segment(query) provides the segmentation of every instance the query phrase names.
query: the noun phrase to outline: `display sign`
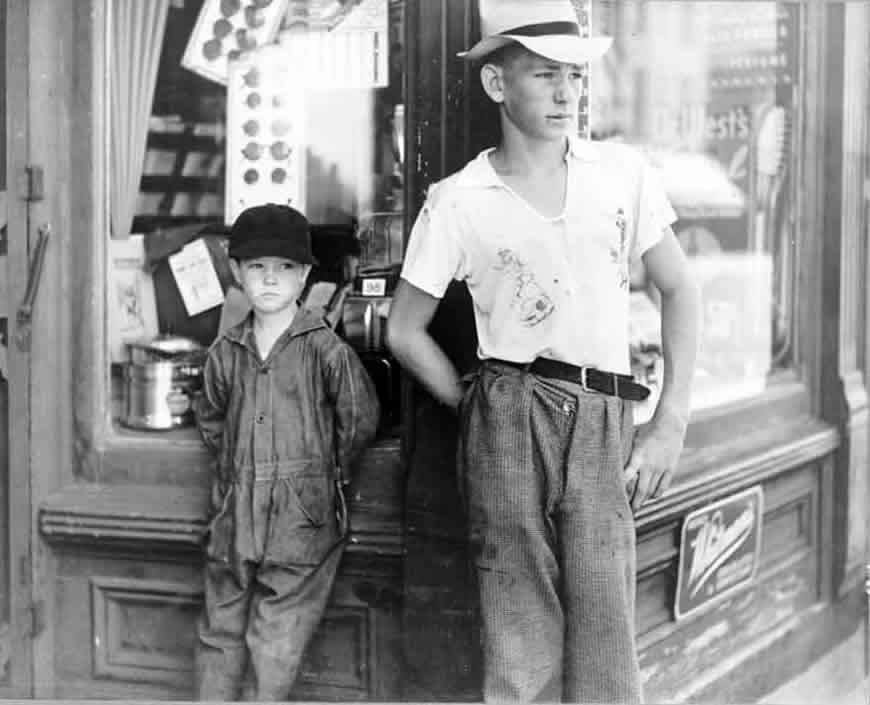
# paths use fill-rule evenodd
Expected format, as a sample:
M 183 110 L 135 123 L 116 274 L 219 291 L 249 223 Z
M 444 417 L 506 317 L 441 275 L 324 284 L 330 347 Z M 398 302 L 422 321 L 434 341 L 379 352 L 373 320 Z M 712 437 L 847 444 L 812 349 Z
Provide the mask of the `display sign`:
M 732 252 L 714 252 L 710 254 L 696 254 L 688 261 L 701 293 L 702 319 L 699 348 L 692 389 L 692 410 L 699 410 L 758 395 L 765 389 L 772 363 L 771 316 L 773 284 L 772 257 L 766 253 Z
M 146 267 L 146 261 L 143 235 L 135 234 L 127 238 L 108 238 L 109 248 L 109 290 L 107 294 L 110 356 L 112 362 L 126 362 L 128 358 L 126 344 L 133 341 L 150 340 L 158 334 L 158 318 L 153 278 Z
M 168 263 L 187 313 L 191 317 L 222 304 L 224 300 L 224 294 L 215 268 L 205 242 L 202 238 L 198 238 L 183 247 L 179 252 L 168 257 Z
M 306 209 L 305 198 L 307 151 L 305 124 L 307 109 L 306 90 L 298 82 L 298 67 L 287 65 L 285 53 L 280 45 L 272 44 L 245 55 L 237 61 L 231 62 L 228 85 L 226 187 L 225 221 L 229 224 L 247 207 L 269 202 L 292 206 L 303 213 Z
M 384 87 L 389 84 L 389 14 L 387 0 L 358 0 L 341 5 L 331 2 L 328 8 L 309 6 L 306 14 L 286 22 L 288 29 L 280 33 L 278 41 L 284 47 L 286 64 L 298 73 L 296 80 L 314 89 L 355 88 L 371 88 Z
M 763 495 L 760 485 L 691 512 L 685 519 L 682 529 L 674 611 L 676 619 L 681 619 L 752 581 L 756 573 L 760 557 L 763 511 Z
M 231 60 L 238 58 L 243 52 L 250 51 L 269 43 L 273 40 L 287 11 L 287 0 L 205 0 L 181 62 L 184 67 L 218 83 L 226 84 L 228 77 L 228 66 Z

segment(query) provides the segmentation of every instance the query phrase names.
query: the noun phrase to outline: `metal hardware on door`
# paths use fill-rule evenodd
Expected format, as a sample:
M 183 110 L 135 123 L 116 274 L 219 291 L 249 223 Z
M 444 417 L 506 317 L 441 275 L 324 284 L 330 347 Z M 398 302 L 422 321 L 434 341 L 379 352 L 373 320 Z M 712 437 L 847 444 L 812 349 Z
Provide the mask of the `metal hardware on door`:
M 44 171 L 42 167 L 38 165 L 27 165 L 19 177 L 19 195 L 25 200 L 33 202 L 43 200 L 45 195 L 44 182 Z
M 32 313 L 42 271 L 46 247 L 51 230 L 51 226 L 47 223 L 40 226 L 38 230 L 38 237 L 30 263 L 27 286 L 24 297 L 18 308 L 16 318 L 16 332 L 15 336 L 18 349 L 27 352 L 30 348 Z
M 44 630 L 46 625 L 45 620 L 45 606 L 43 600 L 35 600 L 25 608 L 27 615 L 24 625 L 28 633 L 29 637 L 33 639 L 39 636 Z

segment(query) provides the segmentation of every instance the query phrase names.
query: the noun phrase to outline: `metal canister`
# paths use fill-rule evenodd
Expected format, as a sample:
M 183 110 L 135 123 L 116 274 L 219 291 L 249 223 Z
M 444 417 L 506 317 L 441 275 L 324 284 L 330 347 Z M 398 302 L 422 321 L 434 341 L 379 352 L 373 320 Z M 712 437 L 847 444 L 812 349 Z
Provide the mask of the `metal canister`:
M 125 383 L 127 395 L 126 413 L 124 417 L 124 424 L 132 428 L 147 430 L 167 430 L 192 425 L 194 421 L 193 400 L 202 387 L 202 367 L 168 360 L 136 364 L 130 362 L 125 369 Z
M 130 344 L 130 359 L 125 368 L 126 408 L 122 420 L 127 427 L 144 430 L 168 430 L 191 425 L 195 422 L 193 404 L 195 395 L 202 389 L 202 369 L 205 351 L 198 343 L 181 338 L 162 338 L 151 342 Z

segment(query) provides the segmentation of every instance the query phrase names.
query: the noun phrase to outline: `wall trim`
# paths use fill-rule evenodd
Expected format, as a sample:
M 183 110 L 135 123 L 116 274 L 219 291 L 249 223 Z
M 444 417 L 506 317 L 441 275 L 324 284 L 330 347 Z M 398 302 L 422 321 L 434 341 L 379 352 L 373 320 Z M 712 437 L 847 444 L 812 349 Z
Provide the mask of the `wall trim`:
M 836 450 L 839 444 L 839 433 L 834 426 L 808 416 L 771 430 L 765 429 L 760 443 L 754 439 L 737 439 L 722 447 L 709 447 L 701 450 L 693 457 L 683 457 L 676 481 L 662 498 L 644 506 L 637 515 L 638 532 L 682 514 L 696 507 L 764 480 L 787 470 L 811 463 Z
M 143 550 L 177 553 L 200 552 L 207 524 L 208 490 L 192 487 L 125 485 L 104 485 L 84 483 L 68 487 L 48 498 L 39 508 L 39 530 L 45 541 L 58 546 L 78 546 L 96 550 L 133 551 L 140 557 Z M 351 504 L 351 535 L 345 552 L 398 558 L 404 553 L 404 541 L 398 519 L 386 518 L 363 506 L 355 507 Z

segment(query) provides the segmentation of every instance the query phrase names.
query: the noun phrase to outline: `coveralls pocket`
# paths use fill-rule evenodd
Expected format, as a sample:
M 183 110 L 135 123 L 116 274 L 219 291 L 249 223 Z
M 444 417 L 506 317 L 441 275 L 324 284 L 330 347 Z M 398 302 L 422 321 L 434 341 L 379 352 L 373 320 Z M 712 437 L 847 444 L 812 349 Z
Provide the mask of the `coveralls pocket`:
M 307 462 L 297 468 L 283 473 L 277 478 L 273 489 L 265 558 L 268 562 L 281 565 L 318 565 L 339 538 L 339 528 L 334 514 L 335 488 L 329 465 L 315 462 Z
M 214 482 L 212 488 L 211 502 L 213 514 L 205 534 L 205 541 L 206 555 L 210 560 L 229 562 L 231 548 L 233 541 L 235 520 L 234 516 L 232 499 L 234 495 L 234 490 L 232 484 L 222 491 L 218 483 Z

